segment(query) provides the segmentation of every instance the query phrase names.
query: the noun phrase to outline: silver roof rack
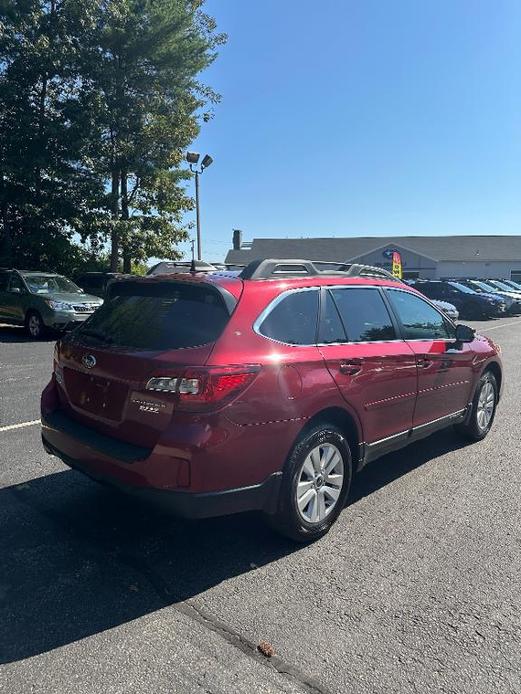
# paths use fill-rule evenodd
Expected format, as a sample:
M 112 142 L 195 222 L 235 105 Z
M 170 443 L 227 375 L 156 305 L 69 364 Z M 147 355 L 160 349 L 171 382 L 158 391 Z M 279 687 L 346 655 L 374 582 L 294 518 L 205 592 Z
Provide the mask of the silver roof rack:
M 337 262 L 339 261 L 313 261 L 305 259 L 261 259 L 250 262 L 238 276 L 244 280 L 270 279 L 303 277 L 326 276 L 361 277 L 368 277 L 400 281 L 385 269 L 363 264 Z

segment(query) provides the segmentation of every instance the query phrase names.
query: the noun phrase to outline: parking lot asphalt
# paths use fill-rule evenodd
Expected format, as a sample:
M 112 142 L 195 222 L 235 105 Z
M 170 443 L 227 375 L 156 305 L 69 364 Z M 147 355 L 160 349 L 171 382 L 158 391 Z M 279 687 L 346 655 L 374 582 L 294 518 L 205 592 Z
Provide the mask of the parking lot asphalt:
M 195 522 L 177 520 L 104 489 L 44 453 L 40 443 L 38 399 L 51 371 L 53 341 L 29 342 L 17 328 L 0 328 L 0 693 L 151 693 L 155 694 L 325 692 L 354 693 L 432 692 L 482 694 L 521 692 L 521 423 L 518 404 L 521 390 L 521 318 L 471 323 L 502 345 L 506 384 L 492 433 L 481 443 L 468 445 L 450 429 L 372 463 L 355 479 L 350 503 L 330 533 L 312 546 L 296 546 L 271 533 L 255 514 Z M 254 649 L 262 639 L 273 645 L 277 656 L 269 661 Z

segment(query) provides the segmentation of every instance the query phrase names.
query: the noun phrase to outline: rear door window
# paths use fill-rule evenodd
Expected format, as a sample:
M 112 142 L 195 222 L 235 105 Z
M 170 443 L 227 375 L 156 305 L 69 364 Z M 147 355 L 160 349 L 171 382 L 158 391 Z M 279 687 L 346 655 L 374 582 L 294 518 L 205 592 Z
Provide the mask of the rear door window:
M 23 282 L 20 276 L 14 273 L 12 273 L 9 285 L 9 290 L 12 291 L 14 290 L 16 293 L 20 293 L 24 291 L 25 287 Z
M 389 312 L 379 291 L 375 288 L 340 288 L 330 290 L 344 325 L 348 342 L 355 342 L 387 341 L 396 339 L 396 333 Z
M 169 282 L 149 284 L 128 282 L 113 286 L 112 298 L 106 302 L 77 330 L 77 334 L 108 344 L 146 350 L 166 350 L 200 346 L 216 341 L 230 318 L 230 301 L 226 302 L 218 289 L 212 287 Z
M 328 344 L 343 343 L 347 342 L 347 336 L 339 313 L 335 303 L 329 291 L 324 291 L 324 305 L 322 311 L 319 341 L 322 344 Z
M 316 343 L 316 338 L 318 311 L 318 290 L 309 290 L 292 292 L 284 296 L 277 302 L 258 326 L 258 332 L 265 336 L 283 343 L 297 345 L 311 345 Z

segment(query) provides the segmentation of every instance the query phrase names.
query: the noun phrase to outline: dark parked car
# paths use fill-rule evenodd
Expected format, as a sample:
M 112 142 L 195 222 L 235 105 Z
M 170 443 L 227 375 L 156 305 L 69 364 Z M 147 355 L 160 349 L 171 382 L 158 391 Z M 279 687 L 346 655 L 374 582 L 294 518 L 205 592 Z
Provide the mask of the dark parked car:
M 492 285 L 495 289 L 507 294 L 513 298 L 521 300 L 521 289 L 514 288 L 505 282 L 501 280 L 487 279 L 486 284 L 488 285 Z
M 511 291 L 503 291 L 488 282 L 484 280 L 467 279 L 465 280 L 460 280 L 461 284 L 469 288 L 483 296 L 496 297 L 506 302 L 507 306 L 507 312 L 511 315 L 518 315 L 521 311 L 521 296 L 513 290 Z
M 512 289 L 517 292 L 521 292 L 521 285 L 520 283 L 513 280 L 509 280 L 503 279 L 501 281 L 506 284 Z
M 85 292 L 105 299 L 108 284 L 113 280 L 123 278 L 124 274 L 113 272 L 88 272 L 77 275 L 76 282 Z
M 88 476 L 156 501 L 187 517 L 204 517 L 250 510 L 262 510 L 272 526 L 299 542 L 313 540 L 327 532 L 345 505 L 353 474 L 371 460 L 450 425 L 472 440 L 484 439 L 492 425 L 504 378 L 497 346 L 465 325 L 456 326 L 417 291 L 391 279 L 367 276 L 353 266 L 343 272 L 321 271 L 310 261 L 267 260 L 252 263 L 238 276 L 191 274 L 138 278 L 115 283 L 113 297 L 80 328 L 57 342 L 52 379 L 42 395 L 42 432 L 45 449 Z
M 436 280 L 419 280 L 414 282 L 413 286 L 428 298 L 447 301 L 454 305 L 457 309 L 461 318 L 470 320 L 494 317 L 506 314 L 506 301 L 492 294 L 489 296 L 481 295 L 461 282 Z

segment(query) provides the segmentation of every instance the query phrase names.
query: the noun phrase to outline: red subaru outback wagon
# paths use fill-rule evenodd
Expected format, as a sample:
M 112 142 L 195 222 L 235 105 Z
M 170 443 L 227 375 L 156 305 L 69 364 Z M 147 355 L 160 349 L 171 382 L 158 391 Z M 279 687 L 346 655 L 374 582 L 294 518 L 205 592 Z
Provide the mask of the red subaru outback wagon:
M 87 322 L 57 342 L 52 379 L 42 394 L 42 432 L 45 449 L 92 478 L 158 501 L 183 516 L 199 518 L 259 509 L 278 530 L 295 540 L 312 541 L 327 532 L 345 505 L 353 473 L 372 460 L 451 424 L 473 441 L 485 437 L 492 424 L 501 389 L 502 369 L 497 346 L 465 325 L 456 326 L 417 291 L 367 266 L 329 264 L 326 268 L 305 260 L 265 260 L 252 263 L 240 273 L 165 275 L 124 280 L 112 285 L 111 297 Z

